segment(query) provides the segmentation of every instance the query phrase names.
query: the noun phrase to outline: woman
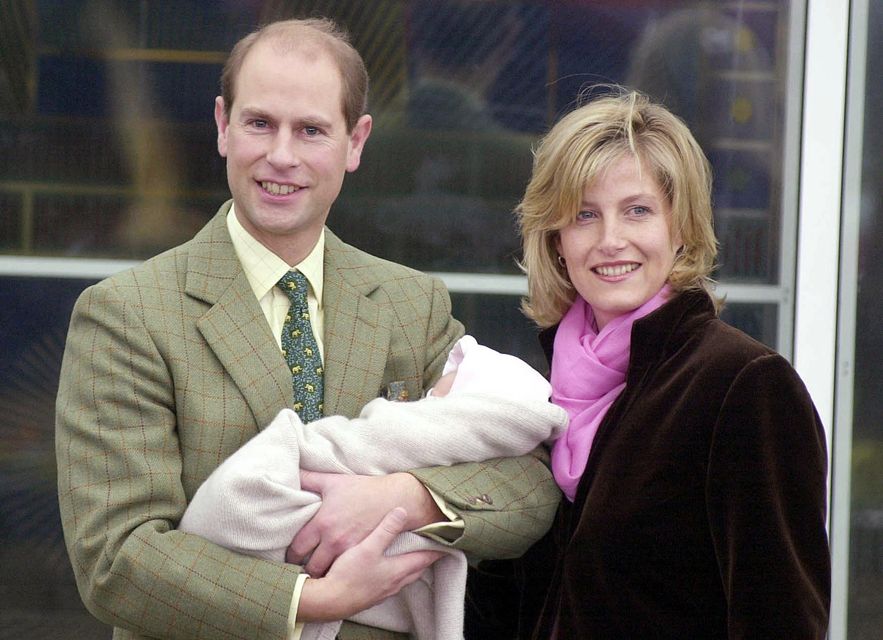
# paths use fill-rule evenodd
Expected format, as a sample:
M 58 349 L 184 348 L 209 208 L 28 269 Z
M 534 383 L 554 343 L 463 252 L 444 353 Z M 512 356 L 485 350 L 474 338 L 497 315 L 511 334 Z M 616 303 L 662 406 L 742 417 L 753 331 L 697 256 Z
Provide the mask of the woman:
M 717 249 L 712 227 L 709 164 L 687 127 L 671 113 L 634 92 L 597 98 L 566 116 L 547 135 L 536 152 L 533 175 L 517 211 L 530 290 L 523 309 L 544 331 L 542 339 L 551 357 L 552 398 L 571 415 L 570 429 L 552 448 L 552 470 L 565 495 L 552 535 L 555 542 L 554 572 L 534 637 L 563 639 L 622 638 L 824 638 L 828 620 L 830 569 L 825 523 L 826 460 L 824 430 L 803 383 L 785 358 L 719 320 L 710 277 Z

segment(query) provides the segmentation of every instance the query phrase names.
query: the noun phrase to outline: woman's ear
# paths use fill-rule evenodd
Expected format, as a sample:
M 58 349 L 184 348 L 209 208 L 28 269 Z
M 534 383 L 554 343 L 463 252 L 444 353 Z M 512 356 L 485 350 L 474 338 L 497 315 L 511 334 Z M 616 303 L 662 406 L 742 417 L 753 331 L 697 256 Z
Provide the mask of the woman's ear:
M 685 249 L 685 245 L 680 228 L 674 231 L 672 239 L 672 246 L 676 247 L 675 252 L 676 255 L 680 255 Z

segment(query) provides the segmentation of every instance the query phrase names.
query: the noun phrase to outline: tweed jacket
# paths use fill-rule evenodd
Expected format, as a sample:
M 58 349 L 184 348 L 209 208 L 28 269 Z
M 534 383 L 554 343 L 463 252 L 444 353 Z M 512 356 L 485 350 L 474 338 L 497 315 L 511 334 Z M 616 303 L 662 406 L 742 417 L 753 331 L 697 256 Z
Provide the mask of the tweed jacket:
M 238 555 L 176 528 L 190 497 L 216 467 L 292 403 L 290 374 L 233 248 L 225 223 L 228 202 L 193 240 L 87 289 L 75 305 L 63 361 L 57 403 L 56 438 L 59 496 L 65 538 L 80 592 L 87 607 L 99 619 L 116 627 L 114 638 L 285 638 L 291 594 L 300 568 Z M 402 381 L 414 399 L 438 378 L 450 347 L 464 333 L 461 325 L 450 317 L 450 298 L 441 282 L 407 268 L 367 255 L 327 233 L 325 256 L 325 413 L 353 417 L 392 381 Z M 552 519 L 558 496 L 543 460 L 532 456 L 413 472 L 446 499 L 465 521 L 464 533 L 455 546 L 481 557 L 517 556 L 545 531 Z M 390 633 L 345 624 L 340 638 L 388 638 Z
M 553 528 L 557 560 L 539 631 L 535 637 L 547 639 L 556 624 L 559 639 L 824 639 L 829 616 L 830 564 L 825 524 L 827 463 L 824 431 L 808 393 L 795 371 L 783 357 L 717 319 L 707 294 L 688 291 L 634 324 L 626 386 L 599 426 L 573 505 L 565 502 Z

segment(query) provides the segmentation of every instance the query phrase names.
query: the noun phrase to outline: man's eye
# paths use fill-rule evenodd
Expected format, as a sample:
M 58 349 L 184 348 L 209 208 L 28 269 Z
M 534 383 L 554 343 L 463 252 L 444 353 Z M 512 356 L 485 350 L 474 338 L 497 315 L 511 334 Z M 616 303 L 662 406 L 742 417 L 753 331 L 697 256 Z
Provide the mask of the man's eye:
M 319 135 L 320 131 L 319 128 L 312 126 L 308 126 L 303 128 L 306 135 L 310 136 L 314 136 Z
M 268 123 L 266 120 L 256 119 L 249 122 L 249 125 L 254 128 L 262 129 L 268 127 Z

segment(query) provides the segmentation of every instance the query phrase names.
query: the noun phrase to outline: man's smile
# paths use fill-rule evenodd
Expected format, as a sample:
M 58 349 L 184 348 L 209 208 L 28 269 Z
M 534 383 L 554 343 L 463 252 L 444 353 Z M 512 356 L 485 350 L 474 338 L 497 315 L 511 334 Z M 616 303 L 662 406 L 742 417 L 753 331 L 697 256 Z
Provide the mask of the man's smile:
M 273 195 L 287 195 L 301 189 L 302 187 L 289 184 L 284 184 L 268 181 L 261 181 L 260 184 L 263 190 Z

